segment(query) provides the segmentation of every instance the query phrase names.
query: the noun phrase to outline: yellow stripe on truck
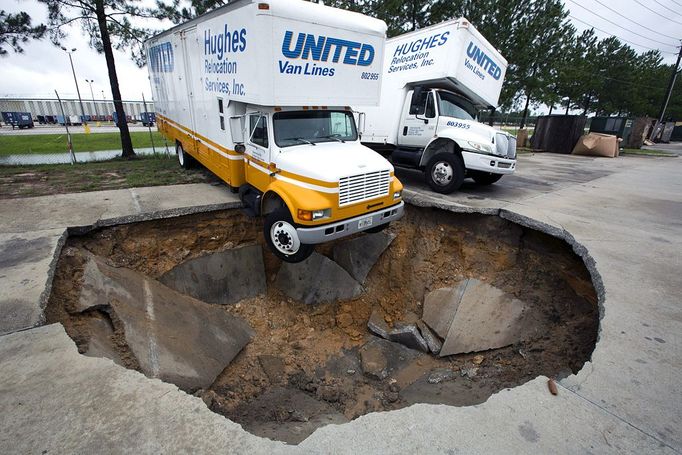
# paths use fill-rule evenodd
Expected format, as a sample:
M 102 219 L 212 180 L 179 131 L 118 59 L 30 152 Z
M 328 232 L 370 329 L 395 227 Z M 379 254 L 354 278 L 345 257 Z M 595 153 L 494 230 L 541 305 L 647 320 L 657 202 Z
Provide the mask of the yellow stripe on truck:
M 338 182 L 328 182 L 310 178 L 278 169 L 274 172 L 268 169 L 270 165 L 249 155 L 240 154 L 205 138 L 188 128 L 161 115 L 157 115 L 159 131 L 172 142 L 179 141 L 182 145 L 184 150 L 200 162 L 212 172 L 231 186 L 238 187 L 248 182 L 264 194 L 274 192 L 282 198 L 289 208 L 296 223 L 308 226 L 322 225 L 351 218 L 398 204 L 400 200 L 393 199 L 393 193 L 402 190 L 402 185 L 391 172 L 390 192 L 386 196 L 338 208 Z M 297 219 L 297 209 L 310 210 L 331 209 L 331 217 L 320 220 L 310 221 Z

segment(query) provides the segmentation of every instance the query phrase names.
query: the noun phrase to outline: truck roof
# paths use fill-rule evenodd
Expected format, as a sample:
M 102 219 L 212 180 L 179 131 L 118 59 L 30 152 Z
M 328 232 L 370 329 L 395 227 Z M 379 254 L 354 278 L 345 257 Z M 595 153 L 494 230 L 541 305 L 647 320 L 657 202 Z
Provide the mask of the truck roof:
M 385 37 L 387 27 L 384 21 L 350 11 L 329 7 L 321 4 L 300 0 L 268 0 L 264 1 L 252 0 L 234 0 L 217 8 L 148 38 L 146 42 L 151 41 L 197 24 L 214 17 L 249 4 L 255 3 L 268 5 L 270 15 L 277 17 L 315 24 L 320 23 L 323 15 L 325 25 L 342 29 L 357 31 L 368 34 Z

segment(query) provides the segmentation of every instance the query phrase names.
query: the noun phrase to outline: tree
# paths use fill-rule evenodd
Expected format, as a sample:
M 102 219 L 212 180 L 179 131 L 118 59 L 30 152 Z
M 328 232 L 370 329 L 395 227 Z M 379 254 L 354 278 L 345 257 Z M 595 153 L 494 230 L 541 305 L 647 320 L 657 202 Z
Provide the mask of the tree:
M 159 16 L 152 9 L 140 6 L 142 0 L 37 0 L 47 6 L 49 31 L 52 42 L 58 46 L 67 35 L 64 29 L 72 23 L 80 23 L 82 31 L 89 39 L 89 45 L 98 52 L 104 54 L 107 66 L 114 105 L 118 120 L 117 125 L 120 131 L 123 158 L 132 159 L 135 155 L 124 111 L 115 64 L 113 49 L 130 51 L 131 57 L 140 67 L 145 63 L 144 40 L 151 34 L 151 30 L 134 25 L 130 18 L 150 18 Z
M 0 56 L 8 55 L 8 51 L 5 47 L 7 44 L 15 53 L 22 53 L 23 49 L 22 45 L 32 39 L 41 39 L 44 35 L 47 27 L 43 24 L 32 26 L 32 21 L 30 16 L 25 12 L 13 14 L 0 10 Z

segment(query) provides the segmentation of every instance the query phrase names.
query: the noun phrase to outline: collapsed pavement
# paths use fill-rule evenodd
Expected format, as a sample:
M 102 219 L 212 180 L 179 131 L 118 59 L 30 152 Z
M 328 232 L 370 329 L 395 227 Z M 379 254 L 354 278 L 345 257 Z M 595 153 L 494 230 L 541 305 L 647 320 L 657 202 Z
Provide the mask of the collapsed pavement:
M 363 235 L 321 248 L 301 264 L 282 264 L 260 247 L 258 231 L 236 212 L 105 228 L 68 241 L 60 259 L 48 311 L 49 320 L 62 322 L 82 352 L 109 357 L 126 366 L 177 384 L 200 395 L 209 408 L 236 421 L 255 434 L 297 444 L 319 426 L 351 420 L 366 413 L 400 408 L 419 402 L 459 405 L 479 403 L 499 389 L 520 384 L 539 374 L 564 375 L 579 370 L 595 345 L 598 311 L 588 271 L 565 243 L 494 217 L 430 213 L 416 208 L 401 224 L 379 234 Z M 204 380 L 188 382 L 191 356 L 162 375 L 150 361 L 149 308 L 169 340 L 162 347 L 186 349 L 185 342 L 177 343 L 184 312 L 165 312 L 169 304 L 181 301 L 194 310 L 187 333 L 197 345 L 196 356 L 216 360 Z M 499 328 L 509 325 L 507 334 L 486 345 L 459 339 L 468 321 L 485 320 L 485 313 L 497 308 Z M 80 308 L 82 296 L 113 281 L 135 301 L 121 310 L 122 295 L 100 297 Z M 438 318 L 448 322 L 442 327 L 432 321 L 433 301 L 446 302 L 454 311 Z M 164 249 L 159 251 L 155 235 L 164 232 Z M 239 326 L 243 337 L 223 328 Z M 223 346 L 234 346 L 225 353 L 211 353 Z M 434 299 L 440 294 L 457 298 Z M 455 291 L 463 286 L 472 293 Z M 76 260 L 78 256 L 100 259 Z M 175 359 L 175 354 L 158 358 Z

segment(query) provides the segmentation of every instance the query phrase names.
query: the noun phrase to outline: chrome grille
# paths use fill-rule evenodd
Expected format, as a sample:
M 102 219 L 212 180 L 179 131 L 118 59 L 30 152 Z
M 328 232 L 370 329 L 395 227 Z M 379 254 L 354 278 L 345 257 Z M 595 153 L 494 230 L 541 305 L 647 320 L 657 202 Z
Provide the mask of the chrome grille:
M 376 198 L 388 195 L 390 187 L 390 170 L 379 171 L 340 178 L 339 183 L 339 206 L 343 206 Z
M 510 159 L 515 159 L 516 155 L 516 142 L 515 138 L 504 133 L 496 133 L 495 140 L 496 149 L 495 154 Z

